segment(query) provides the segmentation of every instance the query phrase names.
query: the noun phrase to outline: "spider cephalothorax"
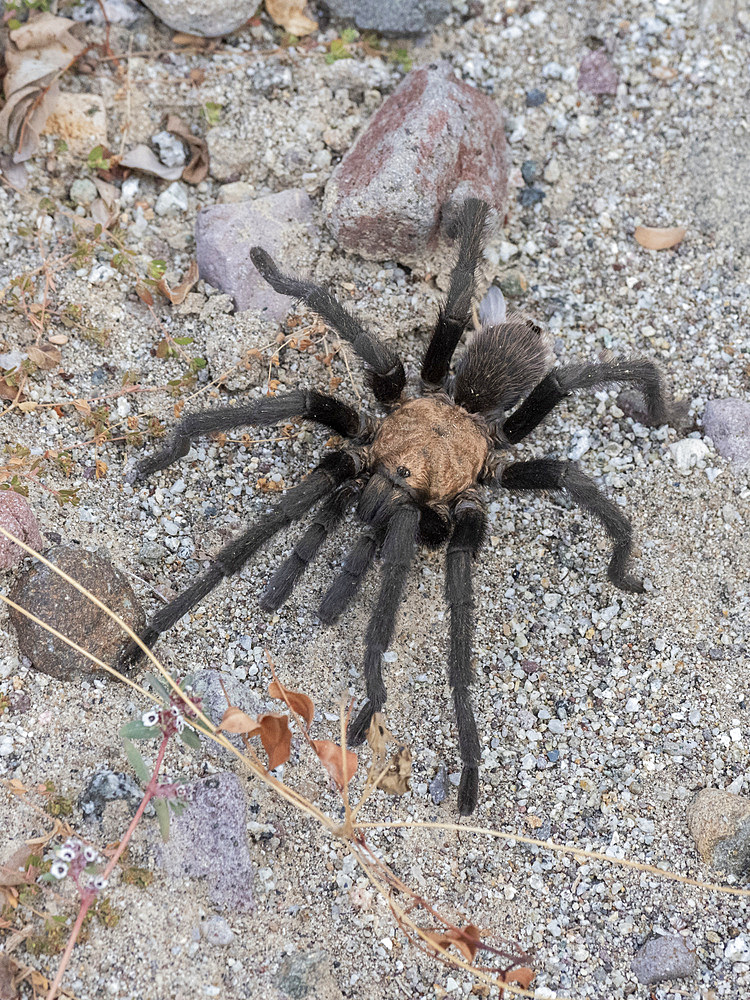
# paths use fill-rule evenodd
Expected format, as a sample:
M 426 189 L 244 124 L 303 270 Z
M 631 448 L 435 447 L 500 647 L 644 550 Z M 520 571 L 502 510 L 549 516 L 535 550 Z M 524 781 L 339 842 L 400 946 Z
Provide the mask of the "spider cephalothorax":
M 453 695 L 463 767 L 458 796 L 459 812 L 469 814 L 477 805 L 480 746 L 470 699 L 473 620 L 472 566 L 486 535 L 485 496 L 493 489 L 563 491 L 600 520 L 614 543 L 608 579 L 623 590 L 641 592 L 641 583 L 627 571 L 633 536 L 629 521 L 573 463 L 551 459 L 511 462 L 509 448 L 530 433 L 561 400 L 577 389 L 632 382 L 641 387 L 652 423 L 665 423 L 678 411 L 664 392 L 659 371 L 649 360 L 631 360 L 552 367 L 554 360 L 542 330 L 528 319 L 488 315 L 450 373 L 451 358 L 469 322 L 476 270 L 482 249 L 488 206 L 469 199 L 458 213 L 459 250 L 448 293 L 423 361 L 415 396 L 405 396 L 406 376 L 400 360 L 320 286 L 283 274 L 265 251 L 257 247 L 249 252 L 257 270 L 276 291 L 300 299 L 317 312 L 363 359 L 367 381 L 377 401 L 390 411 L 375 419 L 328 395 L 302 389 L 239 406 L 190 415 L 179 424 L 166 448 L 141 463 L 136 473 L 141 480 L 189 453 L 191 437 L 252 423 L 266 425 L 303 417 L 330 428 L 346 440 L 246 532 L 228 543 L 196 582 L 153 617 L 142 638 L 150 645 L 226 576 L 236 573 L 269 538 L 317 506 L 309 526 L 271 578 L 259 602 L 264 609 L 280 608 L 325 539 L 354 505 L 365 526 L 322 599 L 319 615 L 326 624 L 338 619 L 356 595 L 364 575 L 379 553 L 382 563 L 381 582 L 366 632 L 364 666 L 367 701 L 350 727 L 349 740 L 355 744 L 364 740 L 373 714 L 382 710 L 386 697 L 380 662 L 392 639 L 406 580 L 419 543 L 435 547 L 446 543 L 446 598 L 450 611 L 449 681 Z M 126 656 L 135 657 L 139 651 L 130 646 Z

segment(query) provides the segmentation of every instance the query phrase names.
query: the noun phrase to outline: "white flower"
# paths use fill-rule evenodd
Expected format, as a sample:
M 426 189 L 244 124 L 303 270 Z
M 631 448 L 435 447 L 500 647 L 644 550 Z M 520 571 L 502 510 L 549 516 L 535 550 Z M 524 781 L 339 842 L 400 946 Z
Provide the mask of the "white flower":
M 94 877 L 91 881 L 91 885 L 94 890 L 99 891 L 103 890 L 107 884 L 107 880 L 100 875 Z
M 83 849 L 83 854 L 84 858 L 87 863 L 92 863 L 98 859 L 98 853 L 94 847 L 88 845 Z
M 185 723 L 183 716 L 178 712 L 175 718 L 175 725 L 177 733 L 181 733 L 184 729 Z
M 144 726 L 151 728 L 159 724 L 160 718 L 160 712 L 156 709 L 151 709 L 143 713 L 142 720 Z
M 170 709 L 171 713 L 175 719 L 181 716 L 180 708 L 174 704 Z
M 57 855 L 60 860 L 68 863 L 73 861 L 76 856 L 76 849 L 72 844 L 66 843 L 57 851 Z
M 62 860 L 57 860 L 52 865 L 49 872 L 57 879 L 62 879 L 68 874 L 68 865 Z

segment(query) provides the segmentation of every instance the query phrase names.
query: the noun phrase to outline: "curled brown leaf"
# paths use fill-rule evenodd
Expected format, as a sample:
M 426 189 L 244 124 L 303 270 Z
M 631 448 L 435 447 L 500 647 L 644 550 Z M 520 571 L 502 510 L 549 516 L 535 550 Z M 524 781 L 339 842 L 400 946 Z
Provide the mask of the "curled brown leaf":
M 463 928 L 432 930 L 423 931 L 424 936 L 433 947 L 447 949 L 452 945 L 456 947 L 469 964 L 473 963 L 477 952 L 481 945 L 479 928 L 470 924 Z
M 400 743 L 384 724 L 382 713 L 374 713 L 367 735 L 367 740 L 372 750 L 373 758 L 368 774 L 368 779 L 388 794 L 403 795 L 409 790 L 412 764 L 412 755 L 410 749 L 404 744 Z M 389 754 L 389 747 L 394 745 L 395 749 Z
M 158 289 L 172 304 L 181 304 L 198 280 L 199 276 L 198 266 L 195 261 L 191 261 L 187 274 L 182 282 L 173 288 L 170 288 L 164 276 L 155 284 Z
M 343 755 L 341 746 L 330 740 L 312 740 L 311 743 L 318 757 L 327 771 L 334 781 L 339 790 L 343 789 L 345 783 L 349 782 L 356 772 L 358 765 L 357 754 L 347 749 Z M 344 765 L 344 756 L 346 761 Z
M 207 177 L 209 169 L 209 158 L 208 147 L 205 139 L 192 133 L 188 125 L 176 115 L 170 114 L 167 119 L 166 130 L 171 133 L 178 136 L 188 147 L 190 154 L 189 161 L 182 171 L 181 179 L 190 184 L 198 184 Z
M 287 714 L 275 713 L 267 713 L 259 717 L 261 742 L 268 756 L 269 761 L 268 766 L 271 770 L 287 762 L 291 751 L 291 732 L 289 728 L 289 720 Z
M 308 730 L 313 720 L 314 712 L 314 704 L 311 698 L 302 692 L 293 691 L 283 687 L 277 680 L 273 680 L 269 686 L 268 691 L 269 696 L 275 699 L 284 701 L 290 709 L 303 719 Z
M 229 733 L 244 734 L 251 736 L 257 734 L 261 728 L 259 720 L 248 715 L 235 706 L 230 705 L 225 711 L 218 728 Z

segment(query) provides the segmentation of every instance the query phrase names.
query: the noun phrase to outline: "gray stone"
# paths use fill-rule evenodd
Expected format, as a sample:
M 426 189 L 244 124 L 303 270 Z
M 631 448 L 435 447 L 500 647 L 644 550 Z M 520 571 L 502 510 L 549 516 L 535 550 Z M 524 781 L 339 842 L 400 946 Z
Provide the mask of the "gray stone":
M 45 565 L 35 560 L 22 575 L 11 592 L 12 600 L 106 663 L 112 663 L 123 642 L 123 632 L 113 619 Z M 61 545 L 52 548 L 46 554 L 47 559 L 95 595 L 138 633 L 145 623 L 143 611 L 127 579 L 103 556 L 78 547 Z M 10 609 L 10 619 L 17 633 L 20 652 L 28 658 L 36 669 L 62 680 L 70 680 L 81 674 L 99 673 L 99 669 L 86 658 L 17 611 Z
M 212 945 L 221 946 L 225 946 L 230 944 L 234 941 L 235 936 L 228 922 L 224 917 L 218 916 L 212 916 L 202 923 L 200 930 L 202 937 Z
M 698 792 L 689 805 L 687 812 L 688 828 L 705 863 L 726 875 L 733 876 L 742 881 L 750 881 L 750 800 L 722 789 L 706 788 Z
M 131 776 L 122 772 L 115 772 L 109 769 L 104 769 L 93 774 L 78 800 L 78 805 L 86 819 L 95 819 L 102 823 L 105 808 L 108 802 L 119 800 L 129 800 L 136 808 L 143 798 L 143 790 Z
M 247 22 L 256 11 L 258 4 L 253 0 L 242 0 L 229 4 L 219 0 L 144 0 L 144 4 L 162 21 L 175 30 L 205 37 L 216 37 L 233 32 Z
M 665 935 L 652 938 L 644 944 L 634 957 L 631 967 L 639 982 L 643 984 L 651 984 L 673 979 L 685 978 L 694 974 L 698 965 L 695 953 L 680 935 Z
M 258 695 L 250 686 L 241 683 L 235 676 L 217 669 L 210 669 L 198 672 L 195 676 L 194 685 L 196 694 L 202 698 L 202 709 L 209 719 L 218 725 L 228 706 L 227 696 L 232 704 L 251 716 L 257 716 L 260 712 L 273 709 L 264 708 Z M 229 750 L 212 743 L 210 752 L 228 760 L 235 759 Z M 240 735 L 223 734 L 239 750 L 245 749 Z
M 185 186 L 179 182 L 175 181 L 159 195 L 154 206 L 154 210 L 157 215 L 164 217 L 168 217 L 175 216 L 187 210 L 188 206 L 188 199 L 187 190 Z
M 393 94 L 384 102 L 332 174 L 325 191 L 324 205 L 330 230 L 343 248 L 370 259 L 407 261 L 424 256 L 425 250 L 436 247 L 441 230 L 455 205 L 472 196 L 484 199 L 503 217 L 507 198 L 507 166 L 503 116 L 497 101 L 456 78 L 448 63 L 433 63 L 409 73 Z
M 373 30 L 383 34 L 420 34 L 428 32 L 448 16 L 452 6 L 450 0 L 325 0 L 326 5 L 334 16 L 347 19 L 353 19 L 356 26 L 363 30 Z
M 742 468 L 750 465 L 750 402 L 734 398 L 708 401 L 703 417 L 705 432 L 712 439 L 717 450 L 721 455 L 735 462 Z
M 164 558 L 167 554 L 166 548 L 158 542 L 146 539 L 140 548 L 139 558 L 141 562 L 157 562 Z
M 176 135 L 164 130 L 152 136 L 152 141 L 158 148 L 160 161 L 168 167 L 181 166 L 185 164 L 186 157 L 185 152 L 185 148 L 181 140 Z
M 284 318 L 292 305 L 292 300 L 275 292 L 261 277 L 250 260 L 249 249 L 257 244 L 269 252 L 286 271 L 295 270 L 289 256 L 293 239 L 309 228 L 313 210 L 309 197 L 302 189 L 292 189 L 241 204 L 211 206 L 200 212 L 196 222 L 196 254 L 201 277 L 215 287 L 232 296 L 238 311 L 252 308 L 262 312 L 264 317 L 279 321 Z M 309 239 L 309 230 L 303 234 Z
M 445 766 L 441 764 L 434 779 L 429 783 L 429 792 L 432 800 L 435 805 L 439 805 L 446 799 L 447 795 L 446 785 L 447 773 Z
M 280 990 L 295 1000 L 302 1000 L 314 991 L 321 978 L 321 967 L 327 962 L 328 956 L 327 952 L 321 948 L 310 952 L 287 955 L 281 961 L 276 978 L 276 984 Z
M 91 180 L 87 178 L 82 178 L 73 182 L 70 189 L 70 198 L 76 205 L 80 205 L 86 207 L 92 203 L 98 196 L 97 188 Z
M 161 865 L 169 875 L 179 878 L 207 878 L 211 901 L 222 910 L 243 912 L 253 909 L 253 869 L 246 836 L 246 800 L 240 779 L 232 773 L 218 773 L 188 784 L 188 806 L 180 815 L 171 819 L 169 841 L 157 843 L 156 848 Z

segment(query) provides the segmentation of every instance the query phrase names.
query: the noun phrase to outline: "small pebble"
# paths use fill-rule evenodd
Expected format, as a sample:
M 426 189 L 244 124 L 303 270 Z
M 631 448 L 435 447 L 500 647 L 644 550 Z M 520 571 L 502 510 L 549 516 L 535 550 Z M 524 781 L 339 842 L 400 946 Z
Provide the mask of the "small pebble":
M 681 936 L 672 934 L 655 937 L 645 943 L 637 953 L 630 966 L 641 984 L 651 984 L 668 980 L 688 977 L 696 971 L 697 964 L 696 955 Z
M 82 178 L 73 182 L 70 189 L 70 198 L 75 204 L 87 207 L 97 198 L 98 192 L 94 183 L 89 178 Z
M 547 97 L 545 92 L 536 88 L 534 88 L 526 93 L 525 101 L 527 107 L 537 107 L 543 105 L 546 101 Z

